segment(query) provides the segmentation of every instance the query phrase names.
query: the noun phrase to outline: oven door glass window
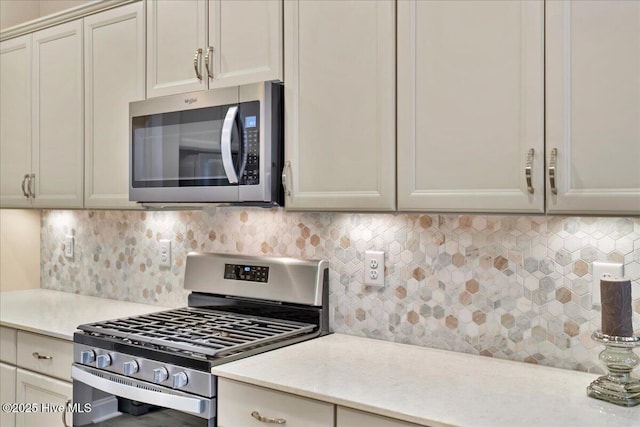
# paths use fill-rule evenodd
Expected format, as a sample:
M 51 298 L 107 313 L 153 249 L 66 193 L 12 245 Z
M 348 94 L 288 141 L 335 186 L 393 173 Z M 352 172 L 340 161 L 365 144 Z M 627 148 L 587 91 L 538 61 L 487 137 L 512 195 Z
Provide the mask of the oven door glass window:
M 217 106 L 213 107 L 135 117 L 132 120 L 132 184 L 134 188 L 205 186 L 226 186 L 235 185 L 231 170 L 239 170 L 243 156 L 239 131 L 241 124 L 235 113 L 237 106 Z
M 91 427 L 197 427 L 206 427 L 210 425 L 209 421 L 195 416 L 174 410 L 141 403 L 122 398 L 118 398 L 118 409 L 122 414 L 100 422 L 90 424 Z

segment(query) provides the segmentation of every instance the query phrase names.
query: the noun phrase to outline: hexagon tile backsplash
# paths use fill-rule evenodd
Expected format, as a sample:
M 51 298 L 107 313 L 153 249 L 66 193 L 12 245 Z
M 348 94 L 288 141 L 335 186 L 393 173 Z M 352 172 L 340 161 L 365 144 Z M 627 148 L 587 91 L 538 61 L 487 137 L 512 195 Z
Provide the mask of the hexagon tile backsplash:
M 235 208 L 175 212 L 153 211 L 42 211 L 41 287 L 163 306 L 185 306 L 187 293 L 182 286 L 186 254 L 191 250 L 330 259 L 330 284 L 331 324 L 333 331 L 393 341 L 591 372 L 604 372 L 598 358 L 600 348 L 589 335 L 600 326 L 600 312 L 591 302 L 591 261 L 623 261 L 626 277 L 634 282 L 634 329 L 640 333 L 640 248 L 640 218 L 385 214 L 319 213 L 289 213 L 281 209 Z M 366 249 L 385 250 L 385 289 L 363 286 L 363 258 Z M 159 269 L 158 240 L 171 239 L 173 268 Z M 65 235 L 75 235 L 75 258 L 66 259 L 63 252 Z

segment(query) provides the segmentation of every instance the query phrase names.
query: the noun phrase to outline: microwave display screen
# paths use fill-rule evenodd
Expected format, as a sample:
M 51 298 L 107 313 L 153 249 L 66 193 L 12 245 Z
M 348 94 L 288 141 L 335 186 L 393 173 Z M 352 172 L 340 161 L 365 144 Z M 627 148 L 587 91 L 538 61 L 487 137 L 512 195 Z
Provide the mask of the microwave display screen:
M 256 116 L 247 116 L 245 119 L 245 128 L 255 128 L 256 126 Z

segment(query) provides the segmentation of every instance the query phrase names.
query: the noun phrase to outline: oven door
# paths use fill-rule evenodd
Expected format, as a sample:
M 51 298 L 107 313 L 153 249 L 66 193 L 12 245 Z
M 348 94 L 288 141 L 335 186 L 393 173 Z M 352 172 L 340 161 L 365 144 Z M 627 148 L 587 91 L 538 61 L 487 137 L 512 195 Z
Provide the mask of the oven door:
M 168 388 L 151 384 L 117 374 L 102 371 L 74 363 L 72 367 L 73 389 L 73 410 L 73 426 L 98 426 L 107 427 L 130 426 L 148 426 L 216 427 L 216 398 L 203 398 Z

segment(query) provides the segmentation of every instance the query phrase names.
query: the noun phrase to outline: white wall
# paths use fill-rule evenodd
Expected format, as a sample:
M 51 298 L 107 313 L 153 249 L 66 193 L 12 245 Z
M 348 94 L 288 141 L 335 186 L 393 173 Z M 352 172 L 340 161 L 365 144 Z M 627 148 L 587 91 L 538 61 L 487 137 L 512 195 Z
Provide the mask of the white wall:
M 36 288 L 40 287 L 40 278 L 41 210 L 14 210 L 2 209 L 0 213 L 0 291 Z
M 78 6 L 91 0 L 0 0 L 0 30 L 2 30 L 29 21 L 67 9 Z

